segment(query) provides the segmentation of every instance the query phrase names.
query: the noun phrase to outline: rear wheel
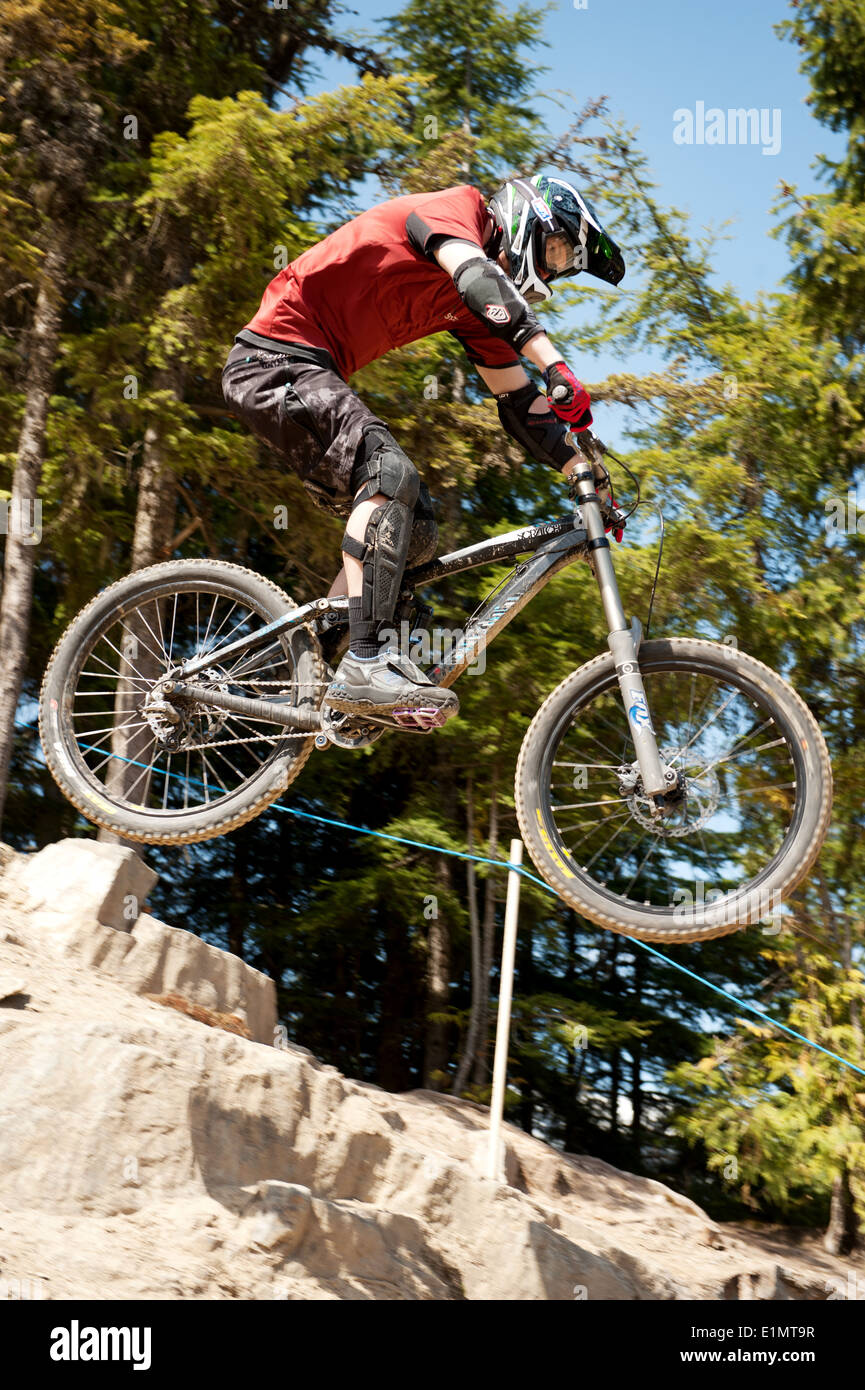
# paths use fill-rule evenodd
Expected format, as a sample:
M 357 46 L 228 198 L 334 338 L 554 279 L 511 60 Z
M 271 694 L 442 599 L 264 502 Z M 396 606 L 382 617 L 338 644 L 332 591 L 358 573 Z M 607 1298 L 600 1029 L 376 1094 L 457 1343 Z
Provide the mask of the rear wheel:
M 574 672 L 550 695 L 530 726 L 520 752 L 516 777 L 516 805 L 523 839 L 540 874 L 566 903 L 601 926 L 646 941 L 698 941 L 726 934 L 750 923 L 769 920 L 778 928 L 780 905 L 812 867 L 829 826 L 832 792 L 831 768 L 825 742 L 812 713 L 784 680 L 758 660 L 720 644 L 698 640 L 672 639 L 642 643 L 638 657 L 662 761 L 680 772 L 678 799 L 669 815 L 657 818 L 642 788 L 612 658 L 604 654 Z
M 207 654 L 210 665 L 194 677 L 195 684 L 236 695 L 318 709 L 328 675 L 314 634 L 301 626 L 245 654 L 220 661 L 220 651 L 231 643 L 284 615 L 296 606 L 280 588 L 247 569 L 227 563 L 204 560 L 175 562 L 144 568 L 104 590 L 80 613 L 60 639 L 45 674 L 40 703 L 40 731 L 47 764 L 65 795 L 88 819 L 131 840 L 172 845 L 219 836 L 257 815 L 296 778 L 312 750 L 313 738 L 263 717 L 243 716 L 200 703 L 177 708 L 160 696 L 159 683 L 183 662 Z

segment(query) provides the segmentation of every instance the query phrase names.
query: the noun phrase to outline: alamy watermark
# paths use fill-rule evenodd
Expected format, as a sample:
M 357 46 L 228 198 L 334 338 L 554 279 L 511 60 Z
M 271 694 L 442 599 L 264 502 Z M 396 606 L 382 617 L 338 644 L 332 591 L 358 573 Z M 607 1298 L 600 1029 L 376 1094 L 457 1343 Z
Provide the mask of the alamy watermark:
M 379 631 L 378 639 L 384 649 L 398 650 L 416 664 L 424 666 L 454 664 L 462 660 L 474 650 L 475 654 L 465 668 L 471 674 L 484 674 L 486 665 L 486 648 L 476 648 L 480 635 L 469 636 L 461 629 L 440 628 L 411 630 L 410 624 L 405 620 L 400 623 L 399 631 L 395 627 L 384 628 Z
M 697 101 L 694 108 L 677 108 L 673 114 L 673 142 L 680 145 L 761 145 L 763 155 L 775 156 L 780 152 L 782 137 L 782 113 L 780 108 L 731 108 L 707 107 L 703 101 Z
M 677 888 L 673 894 L 673 919 L 677 922 L 698 925 L 735 922 L 741 925 L 760 923 L 764 935 L 778 935 L 785 924 L 782 909 L 783 896 L 779 890 L 755 889 L 736 899 L 727 890 L 710 888 L 701 880 L 696 880 L 693 888 Z M 727 911 L 719 913 L 718 909 L 726 900 L 730 905 Z
M 825 524 L 827 530 L 853 534 L 865 535 L 865 502 L 860 502 L 855 488 L 848 488 L 846 498 L 832 497 L 826 500 L 824 507 L 827 514 Z

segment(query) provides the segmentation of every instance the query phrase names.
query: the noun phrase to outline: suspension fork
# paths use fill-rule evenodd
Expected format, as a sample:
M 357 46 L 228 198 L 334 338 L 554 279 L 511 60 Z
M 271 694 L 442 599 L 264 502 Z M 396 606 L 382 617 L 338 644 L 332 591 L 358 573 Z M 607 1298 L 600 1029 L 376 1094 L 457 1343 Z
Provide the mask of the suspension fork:
M 581 456 L 590 460 L 586 466 L 579 465 L 569 477 L 575 488 L 588 540 L 591 566 L 598 584 L 608 629 L 608 645 L 614 660 L 617 678 L 644 790 L 650 797 L 659 796 L 671 790 L 676 781 L 675 770 L 665 769 L 660 757 L 638 659 L 641 628 L 638 620 L 628 623 L 620 596 L 591 463 L 602 456 L 593 437 L 585 440 L 582 434 L 574 443 Z

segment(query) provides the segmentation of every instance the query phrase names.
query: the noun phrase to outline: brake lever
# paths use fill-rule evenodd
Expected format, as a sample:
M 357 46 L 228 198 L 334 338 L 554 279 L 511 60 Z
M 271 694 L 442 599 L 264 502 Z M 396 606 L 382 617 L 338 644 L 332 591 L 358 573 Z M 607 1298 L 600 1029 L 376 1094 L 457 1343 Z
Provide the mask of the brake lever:
M 571 431 L 571 437 L 576 449 L 593 462 L 600 463 L 607 450 L 605 445 L 601 439 L 593 434 L 591 430 L 587 429 L 576 434 Z

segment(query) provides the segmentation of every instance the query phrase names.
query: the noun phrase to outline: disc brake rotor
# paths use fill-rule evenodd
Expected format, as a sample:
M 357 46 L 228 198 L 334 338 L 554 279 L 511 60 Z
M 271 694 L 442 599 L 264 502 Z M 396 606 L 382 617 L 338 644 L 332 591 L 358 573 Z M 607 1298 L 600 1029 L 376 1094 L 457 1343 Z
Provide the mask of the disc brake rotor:
M 652 804 L 642 789 L 638 762 L 633 762 L 620 776 L 620 784 L 633 818 L 642 826 L 661 838 L 674 839 L 687 837 L 702 828 L 712 817 L 721 801 L 722 789 L 716 772 L 710 767 L 692 776 L 684 776 L 681 804 L 685 811 L 685 819 L 681 821 L 652 814 Z M 685 751 L 682 747 L 673 746 L 658 750 L 662 763 L 667 766 Z M 688 814 L 693 809 L 695 815 Z
M 198 702 L 175 704 L 165 698 L 163 686 L 170 676 L 166 676 L 151 689 L 141 711 L 159 743 L 173 752 L 194 748 L 215 738 L 223 729 L 229 717 L 229 711 L 212 708 Z M 226 672 L 214 665 L 201 673 L 201 680 L 214 690 L 228 693 L 230 683 Z

